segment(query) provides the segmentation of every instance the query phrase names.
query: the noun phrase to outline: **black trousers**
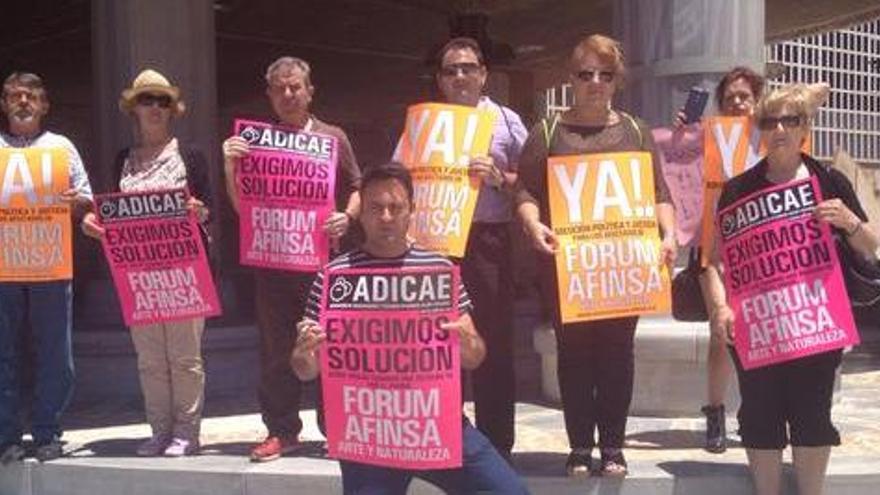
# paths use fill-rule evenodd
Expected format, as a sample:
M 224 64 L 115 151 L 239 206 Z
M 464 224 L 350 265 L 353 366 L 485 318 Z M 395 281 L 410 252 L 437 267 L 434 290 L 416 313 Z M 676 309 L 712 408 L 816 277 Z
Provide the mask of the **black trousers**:
M 571 448 L 593 448 L 596 444 L 594 433 L 598 429 L 598 445 L 603 448 L 619 448 L 623 446 L 627 419 L 633 391 L 634 370 L 633 341 L 638 317 L 628 317 L 562 325 L 557 323 L 558 376 L 563 406 L 564 419 Z
M 739 431 L 744 447 L 759 449 L 784 449 L 786 445 L 814 447 L 840 445 L 839 432 L 832 423 L 831 412 L 836 371 L 842 360 L 842 350 L 835 350 L 745 371 L 733 346 L 727 346 L 736 368 L 742 402 L 738 413 Z
M 462 277 L 474 307 L 472 316 L 477 330 L 486 343 L 487 355 L 481 366 L 471 373 L 476 416 L 476 426 L 501 453 L 510 453 L 514 439 L 515 385 L 512 312 L 513 284 L 510 259 L 510 244 L 508 223 L 474 223 L 471 228 L 465 258 L 461 261 Z
M 255 288 L 257 323 L 260 343 L 260 379 L 258 395 L 262 418 L 270 436 L 295 436 L 302 430 L 302 422 L 299 416 L 301 391 L 302 385 L 289 364 L 290 355 L 296 341 L 296 323 L 302 318 L 307 295 L 314 278 L 314 274 L 260 269 L 255 272 Z

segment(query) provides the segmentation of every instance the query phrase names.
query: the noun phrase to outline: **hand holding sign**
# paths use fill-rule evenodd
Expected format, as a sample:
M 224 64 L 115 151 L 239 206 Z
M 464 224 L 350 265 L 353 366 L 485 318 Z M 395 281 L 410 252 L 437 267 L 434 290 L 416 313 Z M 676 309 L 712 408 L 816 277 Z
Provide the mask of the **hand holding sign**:
M 856 214 L 849 209 L 841 200 L 837 198 L 821 201 L 816 207 L 814 211 L 815 218 L 828 223 L 847 232 L 853 232 L 861 221 Z
M 315 378 L 319 372 L 319 368 L 315 352 L 326 339 L 326 334 L 316 321 L 308 318 L 305 318 L 296 324 L 297 336 L 296 344 L 290 356 L 290 366 L 301 380 L 310 380 Z
M 81 229 L 84 234 L 95 239 L 101 240 L 105 233 L 105 229 L 100 224 L 94 212 L 87 212 L 81 223 Z
M 208 218 L 209 214 L 209 210 L 202 201 L 194 197 L 190 197 L 186 204 L 188 211 L 195 213 L 197 220 L 201 223 L 205 222 Z
M 440 325 L 442 329 L 453 332 L 458 335 L 460 343 L 461 363 L 463 368 L 471 370 L 477 368 L 482 362 L 485 357 L 486 352 L 485 343 L 477 332 L 472 320 L 468 314 L 464 314 L 456 320 L 447 322 Z
M 328 235 L 332 241 L 337 242 L 347 231 L 350 226 L 350 219 L 349 215 L 343 212 L 334 211 L 330 214 L 324 224 L 323 229 Z
M 75 189 L 71 188 L 64 191 L 59 194 L 58 198 L 61 202 L 69 204 L 73 207 L 80 206 L 85 204 L 90 203 L 90 199 L 85 196 Z
M 503 173 L 499 168 L 495 166 L 494 161 L 491 156 L 484 156 L 480 155 L 472 158 L 469 164 L 469 176 L 478 178 L 492 187 L 500 187 L 504 181 L 504 177 Z
M 232 136 L 225 140 L 222 146 L 223 153 L 225 162 L 228 162 L 237 160 L 247 155 L 250 150 L 248 143 L 245 139 L 239 136 Z

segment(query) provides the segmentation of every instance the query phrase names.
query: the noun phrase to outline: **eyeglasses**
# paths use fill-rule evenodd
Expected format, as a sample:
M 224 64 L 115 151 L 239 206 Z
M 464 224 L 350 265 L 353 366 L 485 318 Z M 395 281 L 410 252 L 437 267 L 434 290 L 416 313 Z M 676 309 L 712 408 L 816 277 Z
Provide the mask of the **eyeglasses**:
M 758 127 L 762 130 L 767 131 L 771 131 L 777 128 L 780 122 L 785 130 L 800 127 L 805 119 L 800 115 L 784 115 L 776 117 L 763 117 L 758 122 Z
M 574 73 L 574 76 L 584 82 L 590 82 L 594 81 L 597 75 L 599 81 L 605 83 L 609 83 L 613 81 L 615 77 L 614 71 L 590 69 L 586 69 Z
M 149 107 L 155 104 L 164 109 L 171 107 L 172 99 L 169 95 L 160 94 L 142 93 L 136 96 L 136 103 L 141 106 Z
M 482 70 L 482 65 L 471 62 L 469 63 L 460 63 L 443 66 L 439 69 L 440 75 L 444 77 L 455 77 L 460 73 L 465 76 L 473 76 L 478 74 Z
M 18 90 L 6 93 L 5 92 L 3 96 L 6 101 L 13 102 L 21 101 L 23 97 L 27 101 L 36 101 L 40 98 L 41 94 L 35 91 L 27 90 Z

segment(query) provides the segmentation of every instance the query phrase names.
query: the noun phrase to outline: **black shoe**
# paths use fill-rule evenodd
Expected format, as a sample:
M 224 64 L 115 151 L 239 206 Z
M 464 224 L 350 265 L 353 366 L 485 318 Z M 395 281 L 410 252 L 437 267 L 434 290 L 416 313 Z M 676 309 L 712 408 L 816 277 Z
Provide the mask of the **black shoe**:
M 592 449 L 584 448 L 578 448 L 571 451 L 567 459 L 566 466 L 566 470 L 569 477 L 587 477 L 591 475 L 593 470 L 593 462 L 591 454 Z
M 51 461 L 63 456 L 63 443 L 59 440 L 56 439 L 45 443 L 40 444 L 36 446 L 34 457 L 39 461 L 44 462 Z
M 711 453 L 722 453 L 726 451 L 726 422 L 724 404 L 717 406 L 704 406 L 701 410 L 706 417 L 706 433 L 705 450 Z
M 25 452 L 22 446 L 16 443 L 10 443 L 12 444 L 7 444 L 0 448 L 0 465 L 5 465 L 22 460 L 25 454 Z

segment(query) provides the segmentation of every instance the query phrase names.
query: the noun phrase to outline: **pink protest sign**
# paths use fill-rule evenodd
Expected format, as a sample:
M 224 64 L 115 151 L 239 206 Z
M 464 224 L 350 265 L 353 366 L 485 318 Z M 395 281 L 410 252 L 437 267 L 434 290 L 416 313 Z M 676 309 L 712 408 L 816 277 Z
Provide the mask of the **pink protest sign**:
M 313 272 L 328 262 L 329 255 L 329 239 L 322 229 L 323 224 L 333 211 L 337 160 L 337 141 L 335 137 L 294 130 L 278 125 L 238 119 L 234 125 L 234 133 L 247 141 L 250 148 L 248 155 L 242 158 L 236 170 L 236 179 L 239 189 L 240 260 L 241 264 L 285 270 Z
M 721 235 L 721 253 L 724 264 L 724 281 L 728 299 L 735 315 L 734 325 L 736 350 L 745 370 L 792 360 L 859 343 L 859 335 L 855 326 L 829 225 L 818 221 L 813 215 L 814 208 L 821 200 L 821 192 L 815 177 L 764 189 L 739 200 L 720 212 L 718 229 Z
M 219 315 L 221 310 L 196 218 L 185 208 L 189 195 L 186 189 L 181 189 L 97 195 L 95 199 L 98 217 L 105 231 L 102 243 L 117 291 L 126 325 L 131 326 Z
M 697 123 L 674 130 L 659 128 L 651 130 L 661 162 L 663 174 L 675 207 L 676 216 L 675 221 L 676 235 L 679 245 L 686 246 L 699 241 L 698 235 L 703 207 L 703 130 L 701 124 Z
M 459 342 L 456 334 L 440 328 L 441 324 L 458 318 L 459 268 L 446 266 L 435 268 L 347 269 L 332 270 L 325 274 L 321 322 L 326 334 L 320 358 L 329 455 L 334 458 L 369 464 L 405 469 L 448 469 L 462 466 L 462 427 Z

